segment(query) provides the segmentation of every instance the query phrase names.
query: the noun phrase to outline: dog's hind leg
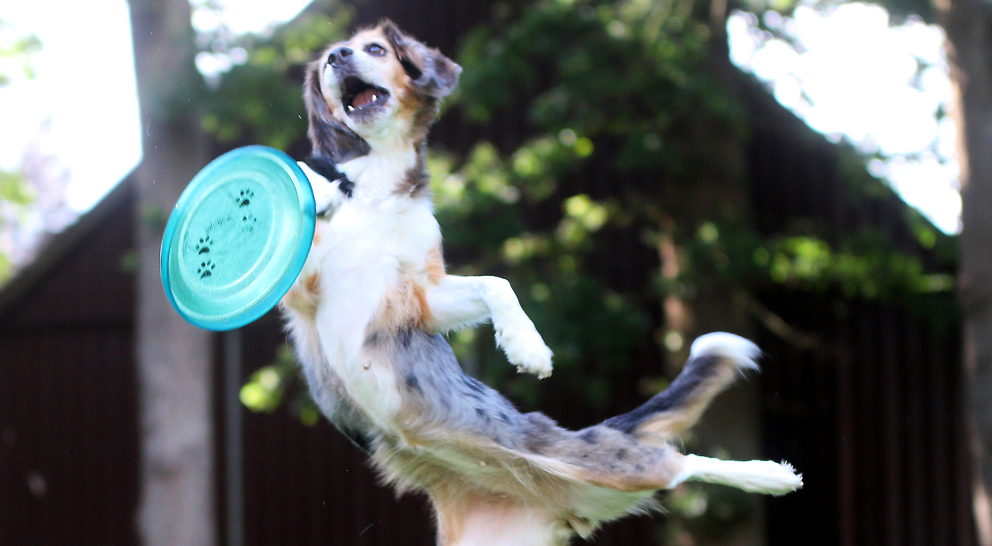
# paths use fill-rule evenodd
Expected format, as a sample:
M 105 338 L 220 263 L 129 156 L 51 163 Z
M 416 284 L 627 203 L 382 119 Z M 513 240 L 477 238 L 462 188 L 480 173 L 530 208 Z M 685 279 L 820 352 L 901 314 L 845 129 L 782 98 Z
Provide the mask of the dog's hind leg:
M 565 546 L 573 533 L 566 523 L 553 516 L 546 507 L 526 503 L 490 494 L 478 493 L 465 493 L 453 497 L 445 498 L 436 494 L 431 495 L 438 522 L 438 546 Z
M 700 481 L 731 486 L 750 492 L 778 495 L 783 495 L 802 488 L 803 484 L 802 475 L 796 473 L 792 466 L 784 462 L 780 463 L 759 460 L 745 461 L 728 461 L 689 454 L 682 457 L 682 469 L 669 487 L 673 487 L 685 481 Z
M 447 275 L 427 291 L 427 301 L 432 317 L 431 328 L 437 332 L 446 332 L 480 324 L 491 319 L 495 330 L 497 343 L 505 352 L 509 361 L 523 371 L 535 374 L 542 378 L 550 375 L 552 370 L 552 353 L 522 308 L 508 281 L 502 278 L 486 276 L 466 277 Z

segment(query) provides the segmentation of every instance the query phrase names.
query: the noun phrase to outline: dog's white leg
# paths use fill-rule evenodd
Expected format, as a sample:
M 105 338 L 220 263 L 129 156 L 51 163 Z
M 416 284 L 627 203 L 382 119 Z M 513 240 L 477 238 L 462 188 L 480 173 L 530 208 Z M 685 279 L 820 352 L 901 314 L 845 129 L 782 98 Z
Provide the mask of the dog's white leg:
M 561 526 L 539 508 L 519 507 L 493 507 L 468 513 L 465 518 L 463 534 L 451 546 L 562 546 L 566 544 L 569 533 L 562 532 Z
M 512 499 L 494 498 L 488 495 L 476 495 L 468 491 L 459 491 L 460 495 L 442 499 L 434 498 L 439 530 L 437 546 L 566 546 L 573 533 L 570 527 L 553 511 L 555 507 L 530 504 Z
M 747 461 L 733 461 L 723 460 L 689 454 L 684 456 L 682 463 L 682 469 L 669 486 L 672 487 L 689 480 L 721 484 L 739 488 L 746 491 L 775 495 L 783 495 L 803 487 L 802 475 L 796 473 L 792 466 L 785 462 L 781 463 L 757 460 Z
M 494 326 L 497 344 L 504 350 L 509 361 L 523 371 L 535 374 L 542 378 L 549 376 L 552 370 L 552 352 L 546 345 L 532 322 L 523 310 L 508 281 L 502 278 L 486 276 L 474 277 L 463 277 L 447 275 L 436 285 L 427 291 L 427 300 L 433 321 L 432 326 L 439 331 L 451 331 L 479 324 L 491 319 Z

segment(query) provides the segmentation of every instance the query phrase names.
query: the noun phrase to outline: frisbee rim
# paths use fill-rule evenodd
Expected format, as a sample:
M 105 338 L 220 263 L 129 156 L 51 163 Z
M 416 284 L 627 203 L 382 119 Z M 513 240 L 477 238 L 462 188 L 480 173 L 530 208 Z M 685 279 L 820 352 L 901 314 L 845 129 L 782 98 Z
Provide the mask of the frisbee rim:
M 253 145 L 235 149 L 216 158 L 198 172 L 184 190 L 171 213 L 164 232 L 160 252 L 160 271 L 165 294 L 173 308 L 186 320 L 196 326 L 213 331 L 223 331 L 236 329 L 257 320 L 274 308 L 294 283 L 303 267 L 308 256 L 313 237 L 316 218 L 315 201 L 311 185 L 305 173 L 293 159 L 282 151 L 267 146 Z M 191 314 L 187 309 L 193 307 L 177 299 L 171 278 L 172 274 L 170 262 L 174 249 L 179 249 L 174 243 L 178 228 L 187 223 L 190 204 L 199 204 L 198 193 L 201 188 L 211 189 L 215 182 L 214 178 L 218 170 L 227 167 L 233 161 L 238 161 L 247 157 L 262 157 L 287 167 L 288 181 L 296 190 L 297 201 L 294 208 L 289 198 L 281 200 L 282 206 L 295 209 L 287 212 L 300 215 L 301 221 L 296 236 L 288 241 L 283 239 L 279 244 L 296 241 L 296 246 L 282 274 L 258 288 L 256 284 L 249 283 L 238 294 L 257 292 L 256 296 L 248 299 L 256 300 L 243 308 L 216 314 L 204 313 Z M 225 172 L 223 176 L 231 176 L 231 172 Z

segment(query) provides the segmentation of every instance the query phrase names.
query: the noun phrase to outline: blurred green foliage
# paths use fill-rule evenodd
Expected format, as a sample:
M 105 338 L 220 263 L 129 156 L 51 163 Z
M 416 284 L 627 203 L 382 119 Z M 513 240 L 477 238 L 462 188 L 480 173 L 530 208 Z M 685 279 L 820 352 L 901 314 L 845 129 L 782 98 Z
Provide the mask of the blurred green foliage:
M 682 484 L 665 497 L 664 504 L 669 516 L 669 522 L 664 531 L 665 544 L 727 543 L 733 529 L 753 516 L 754 507 L 748 493 L 737 489 L 701 483 Z
M 34 72 L 31 62 L 31 57 L 41 50 L 41 41 L 32 34 L 20 34 L 9 24 L 0 19 L 0 87 L 8 85 L 12 79 L 17 77 L 34 78 Z
M 333 42 L 343 38 L 354 13 L 351 9 L 331 0 L 315 0 L 305 15 L 277 28 L 269 35 L 235 35 L 223 26 L 209 34 L 199 36 L 199 42 L 204 45 L 202 53 L 220 57 L 231 68 L 202 86 L 203 94 L 198 103 L 202 110 L 201 127 L 223 146 L 230 147 L 247 144 L 262 144 L 285 150 L 305 137 L 307 125 L 301 93 L 303 65 L 315 57 L 317 52 Z
M 437 216 L 445 234 L 446 254 L 460 256 L 453 264 L 452 273 L 467 275 L 496 272 L 511 281 L 521 302 L 555 352 L 556 374 L 588 407 L 603 411 L 613 403 L 608 378 L 631 365 L 631 350 L 647 335 L 649 322 L 644 310 L 627 296 L 603 284 L 590 270 L 588 262 L 597 248 L 596 233 L 618 222 L 619 210 L 613 204 L 596 202 L 584 193 L 563 198 L 555 190 L 564 175 L 584 159 L 559 138 L 544 137 L 532 140 L 505 158 L 489 143 L 479 143 L 457 169 L 449 155 L 432 154 L 429 165 L 435 191 Z M 532 408 L 538 406 L 545 393 L 533 377 L 516 375 L 493 345 L 489 329 L 468 339 L 452 338 L 457 353 L 474 361 L 482 378 L 511 394 L 519 403 Z M 527 212 L 547 201 L 555 201 L 560 210 L 558 223 L 539 229 L 530 223 Z
M 502 20 L 470 33 L 458 60 L 466 69 L 460 85 L 460 104 L 468 119 L 485 123 L 500 111 L 523 111 L 540 136 L 517 152 L 515 158 L 539 144 L 571 148 L 578 159 L 590 158 L 599 145 L 609 158 L 616 175 L 636 173 L 663 173 L 669 176 L 691 176 L 715 153 L 704 145 L 714 126 L 743 135 L 741 113 L 705 68 L 710 52 L 710 28 L 687 12 L 678 13 L 676 2 L 621 1 L 601 2 L 577 1 L 537 1 L 502 13 Z M 580 168 L 582 163 L 556 161 L 557 171 Z M 539 171 L 541 165 L 523 164 Z
M 0 172 L 0 200 L 9 203 L 20 205 L 26 205 L 32 202 L 33 198 L 32 192 L 24 183 L 22 177 L 16 174 L 4 172 Z
M 11 26 L 0 19 L 0 88 L 9 85 L 14 78 L 34 78 L 34 73 L 31 62 L 32 56 L 41 50 L 41 44 L 37 37 L 31 34 L 26 35 L 17 33 Z M 33 194 L 21 174 L 0 170 L 0 201 L 8 214 L 24 208 L 33 201 Z M 0 285 L 9 279 L 13 272 L 10 260 L 0 249 Z M 0 215 L 0 229 L 4 220 Z
M 899 249 L 882 232 L 875 230 L 863 230 L 832 243 L 819 234 L 802 231 L 795 233 L 786 232 L 762 238 L 732 226 L 724 229 L 710 222 L 701 225 L 694 241 L 686 243 L 691 269 L 686 272 L 687 282 L 697 279 L 703 282 L 716 278 L 721 278 L 753 291 L 777 288 L 788 291 L 824 295 L 843 300 L 877 301 L 912 306 L 933 295 L 948 295 L 954 290 L 955 280 L 946 263 L 938 271 L 928 271 L 920 259 Z M 934 228 L 920 226 L 917 236 L 922 240 L 921 245 L 935 246 L 939 236 Z
M 317 423 L 320 415 L 317 406 L 310 397 L 299 375 L 298 365 L 289 345 L 282 345 L 277 352 L 276 361 L 254 372 L 240 390 L 239 396 L 242 403 L 253 412 L 270 413 L 286 406 L 292 413 L 297 414 L 304 425 L 312 426 Z

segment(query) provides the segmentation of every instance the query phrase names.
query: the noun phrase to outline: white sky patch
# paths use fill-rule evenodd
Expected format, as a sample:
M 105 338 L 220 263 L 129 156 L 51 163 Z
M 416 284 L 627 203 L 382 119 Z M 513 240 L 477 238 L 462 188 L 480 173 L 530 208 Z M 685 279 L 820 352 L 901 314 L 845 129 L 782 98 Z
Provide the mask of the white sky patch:
M 55 156 L 71 172 L 66 197 L 67 205 L 76 212 L 89 209 L 135 167 L 141 156 L 141 143 L 128 6 L 125 0 L 93 0 L 86 2 L 36 0 L 31 2 L 11 2 L 6 4 L 0 16 L 17 34 L 35 34 L 42 42 L 43 50 L 32 59 L 36 79 L 17 78 L 10 86 L 0 89 L 0 118 L 4 121 L 0 135 L 0 168 L 16 172 L 27 143 L 38 137 L 44 121 L 50 118 L 50 131 L 43 141 L 42 150 Z
M 34 0 L 4 2 L 0 17 L 17 35 L 34 34 L 41 40 L 43 48 L 32 60 L 36 79 L 17 78 L 0 92 L 0 170 L 17 171 L 27 143 L 37 138 L 46 119 L 50 119 L 50 130 L 44 140 L 43 150 L 56 156 L 71 174 L 66 197 L 68 206 L 76 212 L 85 212 L 95 204 L 137 165 L 141 157 L 141 125 L 138 112 L 130 19 L 127 0 Z M 311 0 L 220 0 L 220 10 L 196 9 L 205 2 L 193 0 L 194 23 L 197 28 L 223 24 L 236 33 L 266 33 L 273 27 L 296 16 Z M 229 52 L 224 58 L 243 63 L 242 50 Z
M 949 118 L 937 119 L 936 112 L 948 109 L 952 91 L 943 50 L 944 34 L 939 27 L 912 20 L 898 26 L 890 26 L 888 13 L 882 7 L 850 2 L 828 10 L 801 4 L 789 19 L 771 11 L 764 16 L 764 24 L 794 42 L 797 47 L 759 28 L 755 15 L 735 12 L 727 22 L 732 61 L 768 84 L 777 100 L 834 143 L 844 137 L 865 154 L 879 154 L 884 159 L 873 161 L 870 172 L 885 179 L 906 202 L 919 210 L 939 228 L 949 234 L 959 232 L 961 204 L 958 188 L 958 170 L 955 156 L 953 123 Z
M 252 34 L 267 36 L 275 27 L 296 17 L 313 0 L 216 0 L 212 2 L 205 0 L 191 0 L 192 12 L 191 22 L 194 29 L 203 36 L 231 34 L 236 35 Z M 210 84 L 217 84 L 220 76 L 236 65 L 245 63 L 248 59 L 248 54 L 244 49 L 236 47 L 229 50 L 226 43 L 212 43 L 209 51 L 200 51 L 195 60 L 197 68 Z
M 208 4 L 206 0 L 191 0 L 193 11 L 192 23 L 198 32 L 210 32 L 225 24 L 234 34 L 264 34 L 276 26 L 295 18 L 312 0 L 221 0 L 211 3 L 220 10 L 204 9 Z

